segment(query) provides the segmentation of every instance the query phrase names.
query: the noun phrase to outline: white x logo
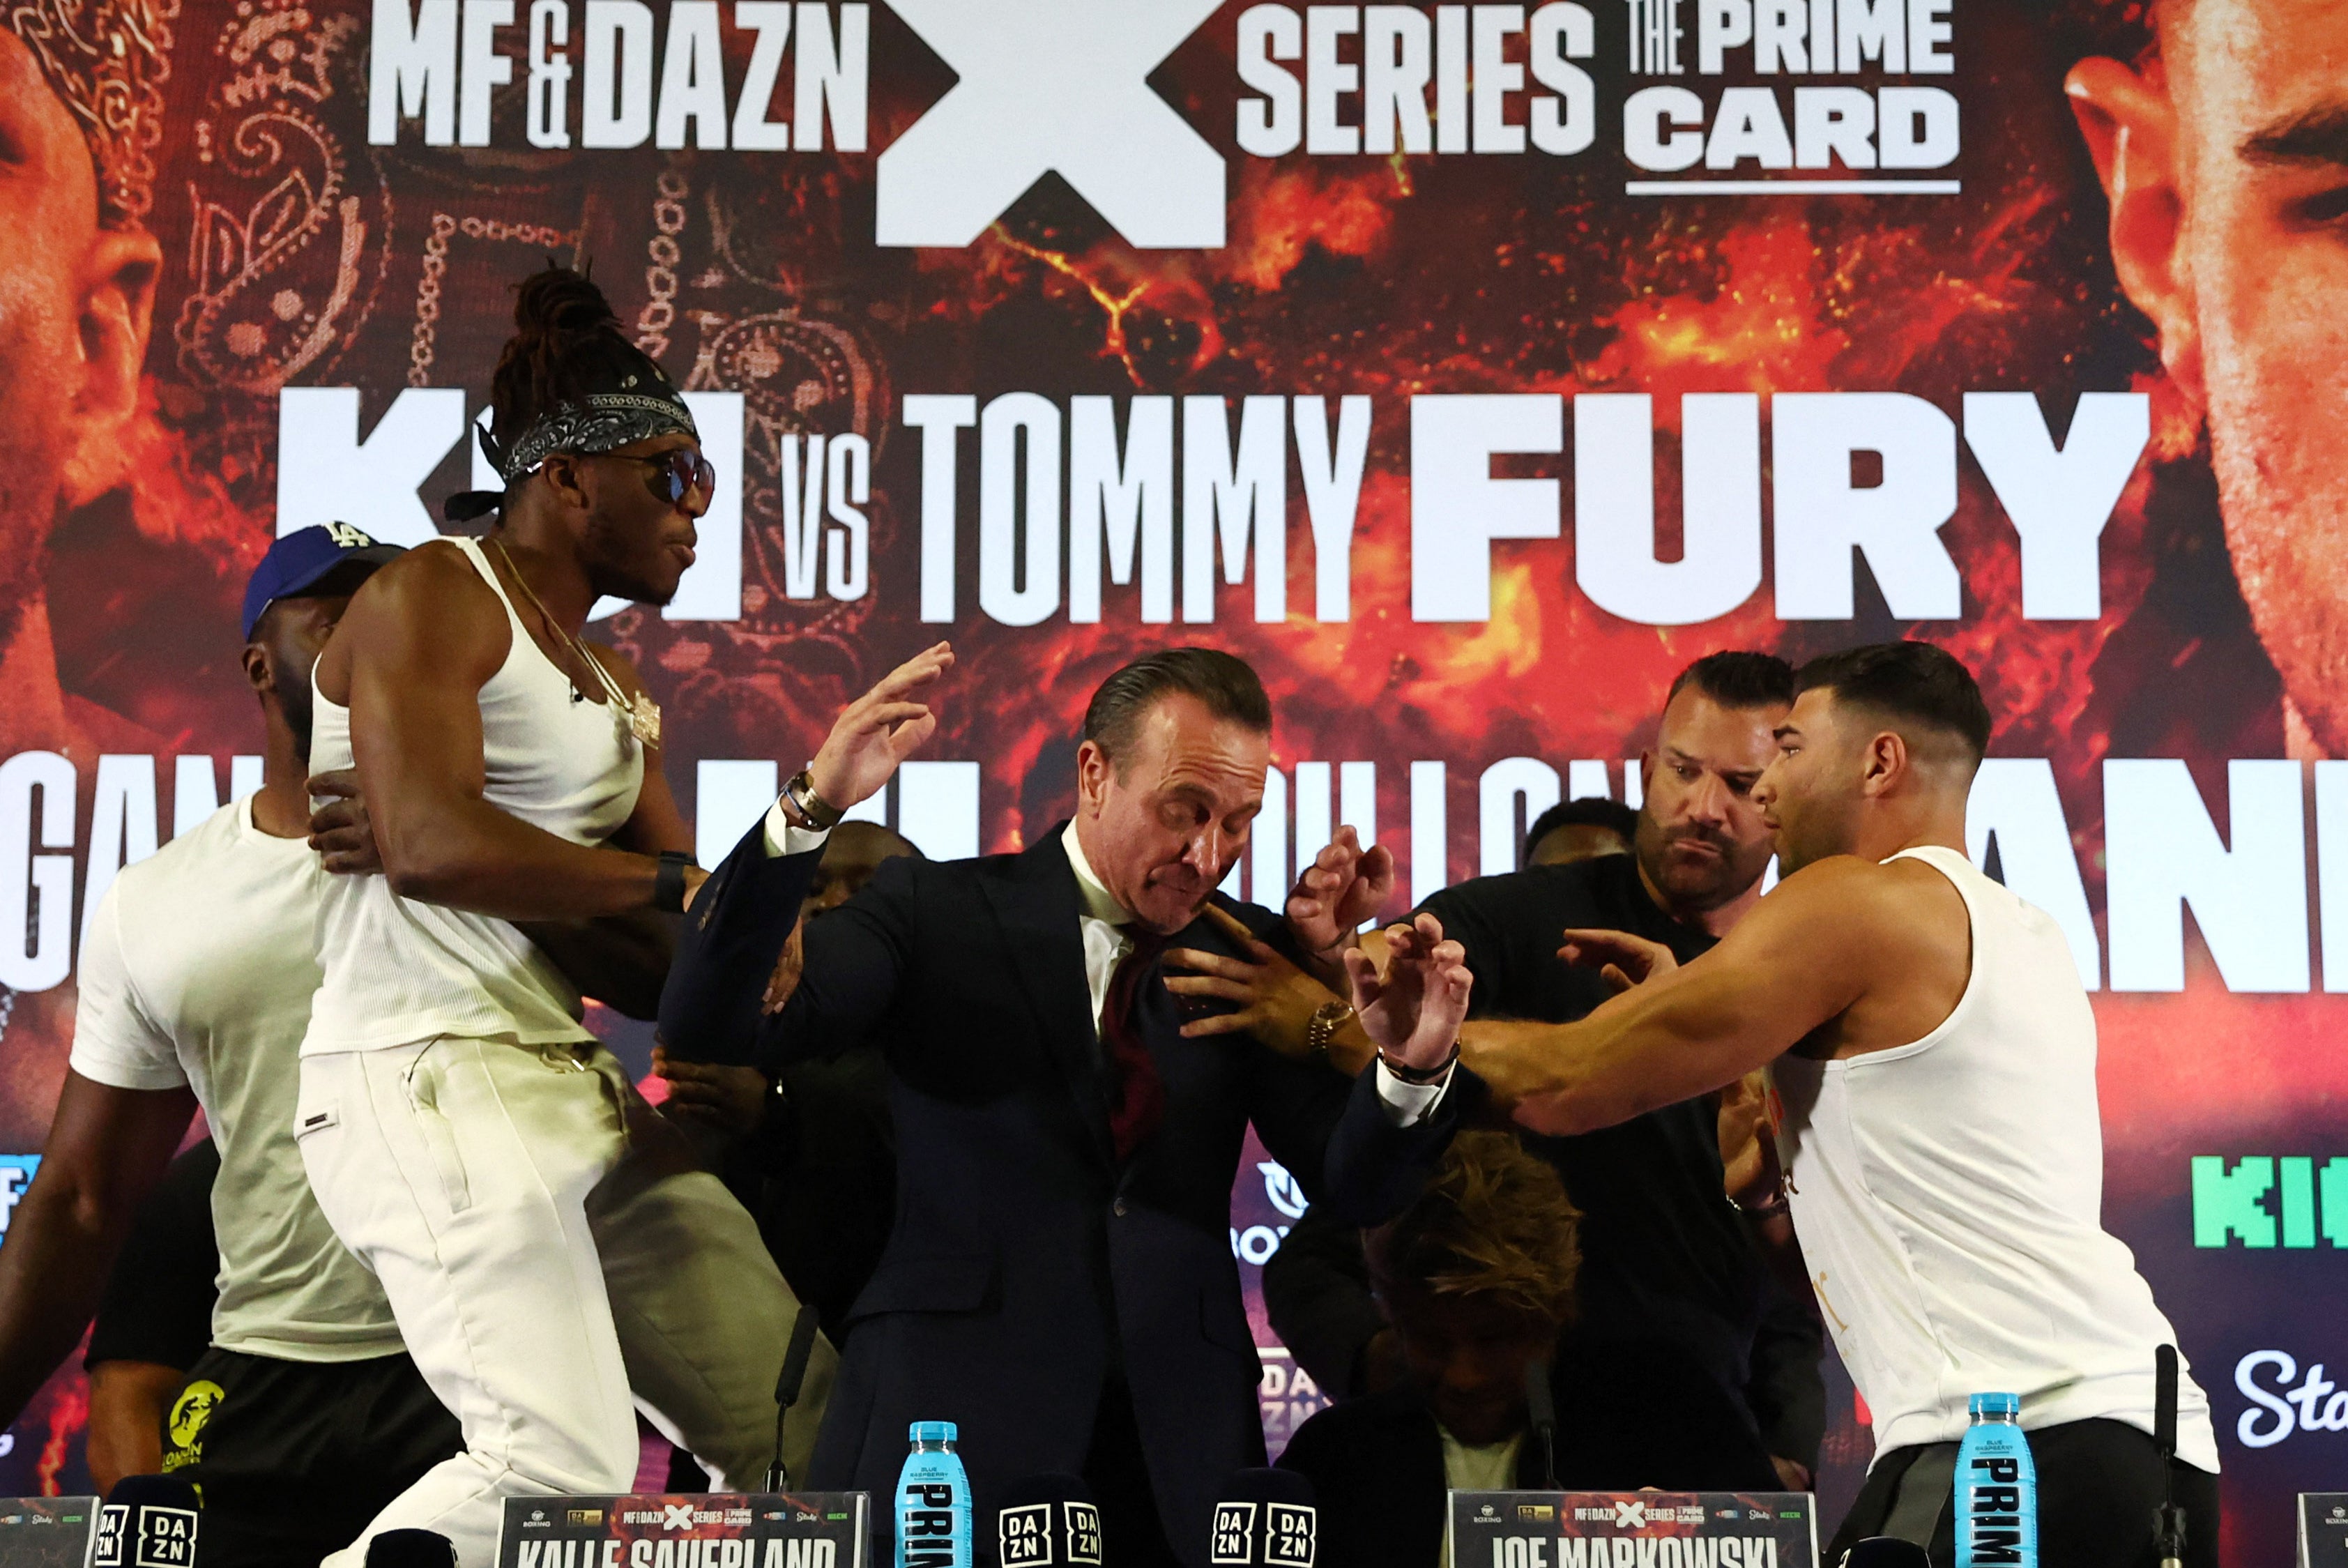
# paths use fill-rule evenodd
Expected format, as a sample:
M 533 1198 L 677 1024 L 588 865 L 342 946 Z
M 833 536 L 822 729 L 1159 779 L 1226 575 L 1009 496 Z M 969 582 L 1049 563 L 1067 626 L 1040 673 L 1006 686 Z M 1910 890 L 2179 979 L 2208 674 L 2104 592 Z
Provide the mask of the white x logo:
M 1217 248 L 1225 239 L 1225 169 L 1221 157 L 1147 86 L 1147 76 L 1219 8 L 1220 0 L 890 0 L 900 15 L 960 76 L 960 82 L 878 159 L 876 242 L 882 246 L 966 246 L 1039 178 L 1056 170 L 1132 244 L 1148 248 Z
M 685 1529 L 692 1527 L 694 1509 L 690 1502 L 679 1504 L 664 1504 L 664 1516 L 662 1523 L 664 1530 Z
M 1614 1522 L 1617 1528 L 1635 1528 L 1643 1526 L 1647 1522 L 1647 1508 L 1643 1501 L 1636 1500 L 1618 1501 L 1613 1503 L 1616 1517 Z

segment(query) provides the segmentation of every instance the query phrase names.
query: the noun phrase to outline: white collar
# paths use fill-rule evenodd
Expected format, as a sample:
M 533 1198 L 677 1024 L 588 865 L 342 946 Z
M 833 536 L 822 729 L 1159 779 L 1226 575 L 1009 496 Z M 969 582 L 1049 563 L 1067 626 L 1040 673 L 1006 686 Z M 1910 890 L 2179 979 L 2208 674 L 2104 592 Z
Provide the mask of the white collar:
M 1133 923 L 1134 917 L 1104 885 L 1093 870 L 1079 842 L 1076 821 L 1072 820 L 1062 834 L 1063 845 L 1077 882 L 1082 914 L 1112 926 L 1122 927 Z

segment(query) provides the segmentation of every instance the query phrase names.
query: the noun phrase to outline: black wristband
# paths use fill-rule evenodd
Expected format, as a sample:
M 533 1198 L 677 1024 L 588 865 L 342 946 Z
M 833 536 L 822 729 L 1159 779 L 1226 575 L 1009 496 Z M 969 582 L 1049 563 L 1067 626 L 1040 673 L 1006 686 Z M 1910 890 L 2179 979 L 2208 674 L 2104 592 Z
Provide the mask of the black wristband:
M 844 810 L 825 801 L 813 786 L 811 762 L 785 783 L 781 796 L 808 831 L 828 832 L 844 820 Z
M 694 863 L 692 855 L 679 850 L 661 852 L 654 883 L 653 903 L 655 910 L 663 913 L 680 913 L 685 910 L 685 870 Z
M 1379 1059 L 1390 1075 L 1402 1083 L 1415 1087 L 1430 1087 L 1443 1080 L 1459 1061 L 1461 1053 L 1460 1043 L 1456 1039 L 1445 1059 L 1432 1068 L 1419 1068 L 1398 1064 L 1380 1049 Z

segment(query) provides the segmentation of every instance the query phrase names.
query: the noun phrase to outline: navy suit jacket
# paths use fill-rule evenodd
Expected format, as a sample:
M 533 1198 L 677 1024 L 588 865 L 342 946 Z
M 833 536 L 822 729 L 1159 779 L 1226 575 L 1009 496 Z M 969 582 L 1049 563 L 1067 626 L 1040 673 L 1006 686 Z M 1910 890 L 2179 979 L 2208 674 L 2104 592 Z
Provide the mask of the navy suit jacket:
M 1249 1122 L 1310 1194 L 1320 1190 L 1323 1150 L 1348 1101 L 1350 1084 L 1324 1064 L 1285 1059 L 1244 1033 L 1185 1040 L 1179 1002 L 1152 977 L 1140 987 L 1138 1022 L 1166 1089 L 1166 1116 L 1155 1133 L 1120 1167 L 1108 1128 L 1111 1083 L 1091 1016 L 1075 876 L 1056 826 L 1025 852 L 948 862 L 890 859 L 851 902 L 808 927 L 803 979 L 782 1013 L 761 1016 L 757 999 L 797 909 L 766 892 L 793 885 L 754 832 L 713 877 L 689 917 L 661 1012 L 666 1041 L 679 1054 L 767 1066 L 878 1041 L 887 1061 L 900 1162 L 896 1219 L 884 1255 L 860 1298 L 818 1449 L 812 1484 L 891 1494 L 913 1420 L 955 1420 L 983 1521 L 1007 1485 L 1039 1472 L 1081 1470 L 1105 1384 L 1119 1371 L 1128 1388 L 1161 1518 L 1181 1560 L 1203 1566 L 1213 1501 L 1231 1470 L 1265 1462 L 1257 1395 L 1261 1370 L 1230 1239 L 1230 1195 Z M 1232 943 L 1202 919 L 1172 944 L 1231 953 Z M 1270 936 L 1280 923 L 1270 911 L 1218 898 L 1252 929 Z

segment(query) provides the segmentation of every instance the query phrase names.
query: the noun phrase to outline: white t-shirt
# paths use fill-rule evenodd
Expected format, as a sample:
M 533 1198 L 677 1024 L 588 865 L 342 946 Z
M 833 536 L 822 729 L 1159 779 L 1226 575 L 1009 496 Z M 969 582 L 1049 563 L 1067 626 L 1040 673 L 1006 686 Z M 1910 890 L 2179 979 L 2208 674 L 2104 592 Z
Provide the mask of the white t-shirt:
M 298 1362 L 347 1362 L 400 1352 L 404 1345 L 376 1279 L 338 1243 L 313 1199 L 294 1135 L 299 1051 L 321 973 L 313 954 L 320 898 L 331 878 L 304 840 L 273 838 L 252 825 L 250 797 L 225 807 L 149 858 L 123 869 L 102 899 L 82 954 L 77 1016 L 69 1065 L 83 1077 L 113 1088 L 154 1091 L 190 1086 L 203 1107 L 222 1161 L 211 1200 L 221 1261 L 212 1343 L 223 1349 Z
M 1489 1491 L 1516 1490 L 1519 1456 L 1525 1439 L 1521 1430 L 1499 1443 L 1475 1447 L 1463 1445 L 1438 1423 L 1447 1491 Z M 1445 1540 L 1439 1568 L 1452 1568 L 1452 1546 L 1450 1537 L 1450 1508 L 1447 1498 Z

